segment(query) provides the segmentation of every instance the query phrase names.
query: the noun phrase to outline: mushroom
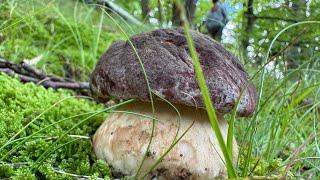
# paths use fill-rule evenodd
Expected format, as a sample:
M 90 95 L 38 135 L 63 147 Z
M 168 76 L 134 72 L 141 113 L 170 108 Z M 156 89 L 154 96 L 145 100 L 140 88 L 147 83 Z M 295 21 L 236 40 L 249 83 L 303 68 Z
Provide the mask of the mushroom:
M 94 136 L 93 145 L 97 158 L 105 160 L 113 169 L 114 174 L 134 175 L 137 171 L 147 149 L 151 134 L 153 124 L 151 119 L 146 116 L 139 116 L 137 113 L 156 117 L 155 128 L 150 147 L 145 160 L 138 175 L 140 178 L 168 149 L 175 139 L 177 131 L 179 136 L 187 129 L 187 132 L 148 176 L 149 179 L 154 177 L 166 179 L 204 179 L 220 177 L 226 177 L 226 170 L 223 156 L 216 137 L 211 128 L 197 81 L 192 62 L 188 49 L 188 45 L 182 29 L 162 29 L 140 34 L 132 37 L 130 39 L 143 64 L 152 91 L 167 101 L 163 101 L 160 97 L 154 101 L 155 112 L 152 111 L 148 88 L 143 69 L 129 41 L 115 41 L 100 60 L 91 76 L 90 86 L 94 97 L 98 100 L 105 102 L 111 99 L 137 99 L 133 102 L 122 106 L 117 110 L 135 113 L 110 113 L 107 119 L 100 127 Z M 196 31 L 190 31 L 192 36 L 200 61 L 213 104 L 218 115 L 219 127 L 226 141 L 228 127 L 228 123 L 223 119 L 223 115 L 231 112 L 242 90 L 244 91 L 237 109 L 237 116 L 249 116 L 254 112 L 256 104 L 256 94 L 254 86 L 248 82 L 248 76 L 238 59 L 211 38 Z M 233 159 L 235 163 L 238 155 L 237 145 L 234 140 Z

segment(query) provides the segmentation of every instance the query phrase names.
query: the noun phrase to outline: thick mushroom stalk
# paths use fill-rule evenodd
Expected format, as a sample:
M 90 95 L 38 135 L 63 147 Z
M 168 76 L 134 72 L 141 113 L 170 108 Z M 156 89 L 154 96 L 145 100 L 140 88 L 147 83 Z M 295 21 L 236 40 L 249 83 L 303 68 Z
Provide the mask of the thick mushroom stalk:
M 157 102 L 155 115 L 156 119 L 154 136 L 144 164 L 143 165 L 139 177 L 146 173 L 150 168 L 168 149 L 174 141 L 178 130 L 178 137 L 192 125 L 184 136 L 164 158 L 158 166 L 148 176 L 149 178 L 154 177 L 166 179 L 206 179 L 226 176 L 226 170 L 222 153 L 217 140 L 212 130 L 205 110 L 189 107 L 182 105 L 175 105 L 181 115 L 181 119 L 176 111 L 169 105 L 163 102 Z M 146 151 L 151 136 L 152 124 L 152 120 L 145 117 L 135 115 L 121 112 L 110 113 L 107 120 L 101 126 L 96 133 L 93 140 L 94 150 L 98 158 L 107 161 L 113 168 L 113 173 L 118 172 L 125 175 L 135 175 Z M 149 116 L 153 116 L 150 103 L 140 102 L 136 102 L 124 106 L 119 110 L 133 112 Z M 228 124 L 221 115 L 219 118 L 219 126 L 222 133 L 223 137 L 227 137 Z M 236 160 L 238 151 L 237 145 L 234 140 L 233 158 Z

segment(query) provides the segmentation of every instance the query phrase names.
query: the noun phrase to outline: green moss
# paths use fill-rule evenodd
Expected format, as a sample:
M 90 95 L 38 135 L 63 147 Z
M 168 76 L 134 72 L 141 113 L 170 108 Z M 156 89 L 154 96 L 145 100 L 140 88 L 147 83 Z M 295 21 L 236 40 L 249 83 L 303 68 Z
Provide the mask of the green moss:
M 93 153 L 90 139 L 82 138 L 78 138 L 75 136 L 66 136 L 53 147 L 54 151 L 52 151 L 45 161 L 41 163 L 38 169 L 31 168 L 39 157 L 49 148 L 52 143 L 56 141 L 58 137 L 62 135 L 77 123 L 89 115 L 85 115 L 64 121 L 44 130 L 28 140 L 7 156 L 4 156 L 24 138 L 31 136 L 35 132 L 62 119 L 77 115 L 84 113 L 94 112 L 98 110 L 102 110 L 103 106 L 90 101 L 77 98 L 73 98 L 71 93 L 67 91 L 56 91 L 37 86 L 31 83 L 23 84 L 17 80 L 4 75 L 0 75 L 0 148 L 12 137 L 37 116 L 62 99 L 68 98 L 50 109 L 17 136 L 16 141 L 6 146 L 0 152 L 0 179 L 11 177 L 15 179 L 43 179 L 41 178 L 53 179 L 70 178 L 67 174 L 57 173 L 58 170 L 64 172 L 80 175 L 92 175 L 102 177 L 111 175 L 107 165 L 101 161 L 97 161 Z M 90 119 L 70 132 L 69 135 L 80 135 L 86 137 L 92 137 L 95 131 L 104 118 L 105 114 L 101 114 Z M 73 143 L 66 144 L 71 141 Z
M 31 84 L 22 84 L 15 79 L 0 74 L 0 178 L 27 179 L 74 179 L 70 174 L 92 176 L 92 180 L 98 177 L 109 177 L 110 173 L 108 166 L 104 163 L 96 160 L 92 150 L 90 139 L 73 136 L 65 136 L 51 148 L 51 145 L 77 123 L 92 114 L 88 114 L 67 120 L 63 119 L 84 113 L 94 112 L 102 109 L 103 107 L 92 102 L 78 98 L 72 98 L 71 92 L 65 91 L 56 91 Z M 32 59 L 41 55 L 41 60 L 35 64 L 37 68 L 49 73 L 80 80 L 87 80 L 98 59 L 112 42 L 124 38 L 121 34 L 117 32 L 113 22 L 109 19 L 97 8 L 73 1 L 56 0 L 58 1 L 44 0 L 17 1 L 5 0 L 0 3 L 0 57 L 16 62 Z M 67 134 L 72 135 L 79 135 L 91 138 L 95 131 L 101 123 L 105 115 L 101 114 L 90 119 Z M 49 147 L 52 151 L 43 162 L 36 163 L 38 159 Z M 22 131 L 14 138 L 15 142 L 9 144 L 2 148 L 15 135 L 20 131 Z M 48 110 L 50 106 L 66 98 L 67 99 Z M 36 119 L 28 128 L 23 129 L 27 124 Z M 31 135 L 42 129 L 41 132 L 31 137 Z M 26 137 L 30 137 L 25 142 L 19 145 Z M 10 150 L 17 146 L 19 147 L 8 154 Z M 36 117 L 45 112 L 41 117 Z M 32 169 L 33 166 L 38 168 Z M 46 129 L 49 125 L 53 125 Z

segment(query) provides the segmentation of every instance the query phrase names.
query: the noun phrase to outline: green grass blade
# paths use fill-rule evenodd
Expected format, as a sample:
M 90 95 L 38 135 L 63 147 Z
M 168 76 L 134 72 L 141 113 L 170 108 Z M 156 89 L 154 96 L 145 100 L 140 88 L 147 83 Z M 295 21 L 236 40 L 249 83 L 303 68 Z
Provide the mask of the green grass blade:
M 7 153 L 0 158 L 0 160 L 3 160 L 11 154 L 23 144 L 36 135 L 45 130 L 55 125 L 65 121 L 71 119 L 85 115 L 93 114 L 94 113 L 99 112 L 97 111 L 95 112 L 89 112 L 76 115 L 59 120 L 37 131 L 26 137 L 24 137 L 22 141 L 21 141 L 7 152 Z M 9 145 L 15 142 L 17 140 L 12 140 L 7 143 L 7 145 Z
M 132 48 L 134 52 L 137 57 L 143 72 L 144 76 L 147 86 L 149 94 L 149 96 L 152 108 L 152 112 L 154 115 L 155 111 L 154 102 L 153 100 L 152 91 L 149 80 L 148 79 L 143 63 L 137 51 L 127 34 L 121 26 L 117 22 L 108 12 L 104 11 L 109 18 L 113 21 L 124 35 Z M 152 122 L 152 126 L 151 135 L 148 144 L 147 149 L 140 164 L 136 173 L 135 178 L 138 176 L 144 162 L 146 158 L 151 145 L 151 144 L 155 129 L 155 122 L 154 118 Z
M 145 179 L 146 176 L 153 171 L 160 162 L 161 164 L 161 162 L 164 158 L 171 150 L 185 135 L 190 129 L 193 126 L 194 122 L 193 120 L 193 123 L 184 131 L 182 135 L 175 140 L 171 145 L 160 157 L 150 168 L 142 177 L 141 179 Z
M 22 128 L 13 136 L 2 146 L 1 145 L 0 151 L 4 149 L 7 145 L 11 143 L 12 139 L 13 140 L 28 127 L 35 121 L 38 119 L 44 114 L 50 110 L 54 107 L 66 100 L 71 98 L 80 97 L 85 98 L 89 98 L 91 97 L 81 96 L 69 96 L 71 97 L 67 97 L 62 99 L 55 103 L 51 106 L 45 110 L 33 119 L 27 124 Z
M 31 169 L 36 169 L 41 165 L 39 164 L 45 160 L 45 159 L 49 154 L 52 150 L 54 146 L 55 145 L 64 137 L 70 132 L 74 129 L 82 124 L 91 118 L 103 112 L 106 112 L 113 109 L 118 107 L 129 103 L 135 101 L 131 99 L 109 107 L 101 111 L 95 113 L 80 121 L 72 127 L 69 129 L 62 135 L 53 143 L 51 145 L 45 152 L 40 155 L 40 156 L 36 161 L 34 165 L 33 165 Z
M 180 15 L 183 22 L 183 26 L 186 38 L 189 46 L 189 50 L 191 55 L 194 66 L 195 71 L 198 81 L 199 86 L 202 93 L 203 100 L 205 105 L 210 122 L 212 128 L 217 138 L 220 147 L 224 156 L 229 178 L 236 178 L 237 176 L 233 166 L 231 158 L 223 138 L 221 132 L 219 128 L 218 120 L 216 115 L 215 110 L 210 97 L 208 89 L 206 85 L 204 76 L 201 67 L 198 56 L 197 55 L 195 47 L 194 47 L 192 38 L 189 31 L 189 27 L 188 22 L 186 18 L 183 6 L 180 1 L 181 0 L 174 0 L 177 5 L 177 6 L 181 11 Z
M 295 23 L 288 26 L 283 29 L 278 33 L 276 35 L 271 42 L 269 46 L 265 60 L 265 64 L 267 64 L 269 57 L 269 55 L 274 44 L 280 35 L 287 31 L 289 29 L 299 25 L 312 24 L 320 24 L 320 21 L 303 21 L 301 22 Z M 261 106 L 260 107 L 262 96 L 263 96 L 263 92 L 265 77 L 265 72 L 266 66 L 263 66 L 262 70 L 261 68 L 261 73 L 259 85 L 260 85 L 258 92 L 258 96 L 257 111 L 251 124 L 256 123 L 257 114 L 260 112 Z M 249 149 L 246 156 L 245 164 L 244 169 L 242 175 L 244 177 L 248 174 L 249 166 L 250 158 L 251 160 L 252 151 L 253 145 L 252 147 L 253 135 L 255 131 L 256 130 L 253 130 L 250 136 L 250 138 L 249 145 L 250 143 Z

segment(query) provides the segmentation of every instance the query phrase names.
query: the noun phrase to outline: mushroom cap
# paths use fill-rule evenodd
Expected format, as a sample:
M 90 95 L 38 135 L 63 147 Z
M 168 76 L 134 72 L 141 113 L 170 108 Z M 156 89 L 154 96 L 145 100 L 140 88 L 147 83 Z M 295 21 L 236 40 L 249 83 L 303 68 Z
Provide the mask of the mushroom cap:
M 191 57 L 189 53 L 188 44 L 182 29 L 179 28 L 175 29 L 161 29 L 133 36 L 130 39 L 143 64 L 150 85 L 150 89 L 171 102 L 195 107 L 204 108 L 204 104 L 202 100 L 202 96 L 195 73 Z M 250 116 L 254 112 L 256 104 L 256 94 L 255 87 L 248 80 L 249 76 L 245 71 L 239 60 L 218 43 L 208 36 L 195 31 L 190 31 L 192 36 L 209 92 L 215 108 L 220 113 L 225 114 L 231 111 L 240 95 L 242 89 L 246 88 L 240 102 L 237 113 L 240 116 Z M 138 58 L 129 41 L 115 41 L 101 58 L 91 76 L 90 86 L 94 97 L 105 102 L 108 98 L 124 99 L 134 98 L 143 101 L 150 101 L 148 89 L 144 73 Z

